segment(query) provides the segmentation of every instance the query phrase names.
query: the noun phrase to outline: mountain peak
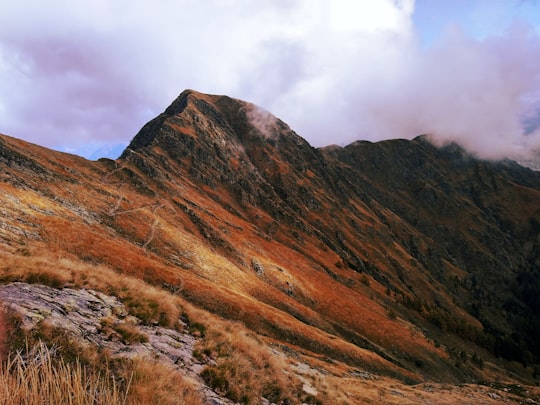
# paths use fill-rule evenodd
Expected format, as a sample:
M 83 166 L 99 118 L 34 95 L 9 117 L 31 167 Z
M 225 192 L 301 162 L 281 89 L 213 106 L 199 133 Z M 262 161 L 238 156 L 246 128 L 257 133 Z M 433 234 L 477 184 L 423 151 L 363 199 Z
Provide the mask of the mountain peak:
M 230 98 L 226 96 L 216 95 L 212 95 L 199 92 L 189 89 L 185 89 L 187 90 L 182 91 L 178 97 L 167 108 L 164 113 L 168 115 L 176 115 L 182 113 L 188 104 L 192 100 L 203 100 L 208 103 L 213 104 L 220 98 Z
M 183 91 L 170 105 L 165 111 L 164 113 L 168 115 L 175 115 L 181 113 L 186 107 L 188 102 L 188 98 L 193 95 L 195 95 L 193 91 L 188 89 Z
M 275 141 L 283 136 L 296 144 L 308 145 L 306 141 L 293 132 L 287 125 L 267 111 L 251 103 L 222 95 L 210 95 L 188 89 L 184 91 L 166 108 L 164 112 L 149 122 L 139 131 L 121 157 L 125 158 L 133 151 L 159 144 L 166 150 L 174 153 L 175 148 L 184 148 L 179 143 L 182 139 L 190 144 L 196 139 L 208 145 L 215 144 L 222 146 L 230 144 L 261 142 L 271 140 Z

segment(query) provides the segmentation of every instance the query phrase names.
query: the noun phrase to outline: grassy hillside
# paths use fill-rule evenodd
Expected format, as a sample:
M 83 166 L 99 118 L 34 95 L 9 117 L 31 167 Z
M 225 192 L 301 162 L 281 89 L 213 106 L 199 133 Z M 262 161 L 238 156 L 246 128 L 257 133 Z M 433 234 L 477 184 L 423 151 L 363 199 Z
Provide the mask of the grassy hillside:
M 139 390 L 155 392 L 177 384 L 182 392 L 199 383 L 213 388 L 218 395 L 240 402 L 257 403 L 262 396 L 277 401 L 339 403 L 377 402 L 414 403 L 436 395 L 452 404 L 457 396 L 475 392 L 489 402 L 495 387 L 458 385 L 499 382 L 508 386 L 536 384 L 539 376 L 538 311 L 540 232 L 540 175 L 512 162 L 480 162 L 455 145 L 437 149 L 423 136 L 412 141 L 358 142 L 348 146 L 314 149 L 278 119 L 266 114 L 264 125 L 254 125 L 255 106 L 229 98 L 185 92 L 161 115 L 144 127 L 120 159 L 92 161 L 38 147 L 7 136 L 0 136 L 0 281 L 5 285 L 16 282 L 97 290 L 118 298 L 142 325 L 181 330 L 200 340 L 196 353 L 202 365 L 196 380 L 156 388 L 146 375 L 163 366 L 145 360 L 117 363 L 112 355 L 86 348 L 74 356 L 91 370 L 100 370 L 103 358 L 113 366 L 107 371 L 118 384 L 119 395 L 144 396 Z M 6 323 L 4 359 L 27 340 L 65 346 L 45 324 L 32 331 L 20 330 L 15 318 Z M 531 387 L 527 393 L 509 390 L 508 395 L 534 395 Z M 181 369 L 170 374 L 182 381 Z

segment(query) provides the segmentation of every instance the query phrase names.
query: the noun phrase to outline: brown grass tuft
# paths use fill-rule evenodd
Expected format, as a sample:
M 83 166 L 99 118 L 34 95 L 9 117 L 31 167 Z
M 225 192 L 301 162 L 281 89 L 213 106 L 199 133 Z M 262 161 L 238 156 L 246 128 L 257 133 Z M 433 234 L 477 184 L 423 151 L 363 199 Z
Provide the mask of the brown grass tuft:
M 122 373 L 125 377 L 131 379 L 130 389 L 127 398 L 126 405 L 154 404 L 167 405 L 202 405 L 203 401 L 199 393 L 193 384 L 184 376 L 178 371 L 163 363 L 141 359 L 135 359 L 124 362 Z
M 107 372 L 103 373 L 97 372 L 83 366 L 80 362 L 68 363 L 63 360 L 54 358 L 54 351 L 43 344 L 40 344 L 27 350 L 24 354 L 18 353 L 9 357 L 0 368 L 0 404 L 32 405 L 37 404 L 48 404 L 113 405 L 126 403 L 125 396 Z
M 207 331 L 207 335 L 198 349 L 202 356 L 212 359 L 214 365 L 207 366 L 201 374 L 206 383 L 222 395 L 236 402 L 247 404 L 258 404 L 263 396 L 271 402 L 276 403 L 296 403 L 300 394 L 300 388 L 297 380 L 293 380 L 288 372 L 288 365 L 270 351 L 266 345 L 239 325 L 230 322 L 226 325 L 222 325 L 220 329 L 212 327 Z

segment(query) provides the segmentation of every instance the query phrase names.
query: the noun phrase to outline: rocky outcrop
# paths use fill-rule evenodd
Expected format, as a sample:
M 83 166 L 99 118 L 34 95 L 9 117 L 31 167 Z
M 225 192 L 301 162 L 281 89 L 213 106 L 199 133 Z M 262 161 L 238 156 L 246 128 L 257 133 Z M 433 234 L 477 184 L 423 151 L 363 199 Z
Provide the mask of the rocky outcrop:
M 82 344 L 92 345 L 97 348 L 107 350 L 111 356 L 129 358 L 142 357 L 163 362 L 179 370 L 197 385 L 204 398 L 206 403 L 213 405 L 228 404 L 232 402 L 219 396 L 205 385 L 199 374 L 205 365 L 193 357 L 194 346 L 197 338 L 188 333 L 158 326 L 147 326 L 139 319 L 129 314 L 123 304 L 115 297 L 92 290 L 67 288 L 57 289 L 42 285 L 21 283 L 18 282 L 0 286 L 0 301 L 8 311 L 12 311 L 21 317 L 22 327 L 29 330 L 38 327 L 42 321 L 53 327 L 63 330 Z M 179 319 L 180 325 L 184 324 Z

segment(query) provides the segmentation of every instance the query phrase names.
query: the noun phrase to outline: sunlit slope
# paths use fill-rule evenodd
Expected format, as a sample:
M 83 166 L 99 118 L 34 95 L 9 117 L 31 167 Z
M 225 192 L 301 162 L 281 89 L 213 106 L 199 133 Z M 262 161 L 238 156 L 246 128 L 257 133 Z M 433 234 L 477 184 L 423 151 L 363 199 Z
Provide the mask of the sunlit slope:
M 443 381 L 458 381 L 487 372 L 473 363 L 458 367 L 455 353 L 479 354 L 498 368 L 494 355 L 520 361 L 538 362 L 537 330 L 522 324 L 539 322 L 529 289 L 538 284 L 540 203 L 540 175 L 509 162 L 495 163 L 477 161 L 455 146 L 438 149 L 423 138 L 315 149 L 278 119 L 250 104 L 230 98 L 186 91 L 162 114 L 142 129 L 119 160 L 90 161 L 41 148 L 3 135 L 0 139 L 2 218 L 0 238 L 4 248 L 21 255 L 35 246 L 46 246 L 57 254 L 78 257 L 81 261 L 103 264 L 181 295 L 225 318 L 241 321 L 255 332 L 314 353 L 414 382 L 428 378 Z

